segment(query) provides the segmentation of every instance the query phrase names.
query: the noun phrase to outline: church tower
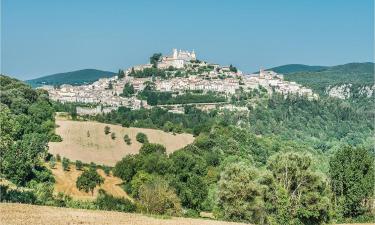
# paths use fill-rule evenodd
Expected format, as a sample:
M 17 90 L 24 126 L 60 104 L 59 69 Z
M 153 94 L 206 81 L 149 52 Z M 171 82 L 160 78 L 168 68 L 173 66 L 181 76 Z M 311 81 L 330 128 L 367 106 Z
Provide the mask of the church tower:
M 191 54 L 192 59 L 196 60 L 196 55 L 194 49 Z
M 173 59 L 177 59 L 178 58 L 178 54 L 177 49 L 174 48 L 173 51 Z

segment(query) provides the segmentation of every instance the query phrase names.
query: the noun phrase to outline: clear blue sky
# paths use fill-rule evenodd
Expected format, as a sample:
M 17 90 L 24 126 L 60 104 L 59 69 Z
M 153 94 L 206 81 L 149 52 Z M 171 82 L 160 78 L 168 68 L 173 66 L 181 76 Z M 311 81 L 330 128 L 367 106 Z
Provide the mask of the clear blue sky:
M 94 68 L 112 71 L 147 62 L 150 55 L 156 51 L 168 55 L 173 47 L 196 51 L 198 58 L 221 64 L 233 64 L 245 72 L 252 72 L 261 67 L 267 68 L 290 63 L 299 63 L 313 65 L 333 65 L 354 62 L 373 61 L 374 20 L 373 15 L 374 5 L 373 0 L 292 0 L 285 1 L 275 0 L 192 0 L 188 1 L 170 0 L 135 0 L 129 1 L 107 0 L 2 0 L 1 27 L 2 48 L 1 53 L 2 66 L 1 72 L 20 79 L 28 79 L 59 72 L 63 72 L 86 68 Z

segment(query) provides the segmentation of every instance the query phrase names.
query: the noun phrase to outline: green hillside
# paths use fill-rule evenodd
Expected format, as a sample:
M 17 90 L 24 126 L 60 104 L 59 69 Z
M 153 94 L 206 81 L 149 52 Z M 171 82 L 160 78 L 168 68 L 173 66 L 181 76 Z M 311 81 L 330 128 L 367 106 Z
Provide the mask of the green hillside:
M 31 86 L 36 87 L 43 85 L 59 85 L 63 84 L 80 85 L 87 83 L 91 83 L 101 78 L 106 78 L 111 77 L 115 75 L 116 74 L 112 72 L 93 69 L 82 69 L 84 70 L 79 70 L 70 72 L 53 74 L 30 80 L 25 81 L 31 85 Z
M 276 67 L 274 67 L 266 70 L 271 70 L 278 73 L 284 74 L 288 73 L 303 72 L 315 72 L 324 70 L 328 67 L 324 66 L 312 66 L 300 64 L 286 64 L 288 65 L 284 65 Z
M 365 85 L 370 85 L 374 84 L 374 63 L 368 62 L 364 63 L 350 63 L 342 65 L 327 67 L 323 70 L 319 71 L 303 71 L 299 72 L 285 73 L 284 76 L 286 80 L 294 81 L 303 85 L 310 87 L 316 91 L 320 93 L 324 93 L 325 88 L 329 86 L 352 83 L 353 87 L 357 87 Z

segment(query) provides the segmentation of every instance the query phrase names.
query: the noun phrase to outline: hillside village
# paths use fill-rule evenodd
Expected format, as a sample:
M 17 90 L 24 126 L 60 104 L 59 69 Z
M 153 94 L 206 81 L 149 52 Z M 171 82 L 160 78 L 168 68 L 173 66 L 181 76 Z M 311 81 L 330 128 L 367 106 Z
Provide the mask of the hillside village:
M 51 99 L 60 102 L 73 102 L 97 104 L 104 105 L 95 108 L 77 107 L 77 114 L 91 114 L 106 113 L 116 109 L 121 106 L 129 107 L 133 109 L 146 108 L 152 107 L 146 101 L 139 99 L 135 95 L 128 97 L 122 95 L 125 84 L 131 84 L 136 93 L 143 91 L 147 84 L 153 83 L 156 91 L 182 94 L 188 91 L 199 91 L 203 93 L 213 92 L 221 95 L 228 96 L 235 94 L 238 90 L 249 91 L 261 87 L 271 94 L 275 92 L 286 94 L 294 94 L 306 96 L 310 99 L 319 97 L 312 90 L 294 82 L 284 81 L 283 75 L 270 71 L 260 70 L 259 74 L 246 74 L 231 65 L 229 66 L 223 66 L 198 60 L 194 51 L 191 52 L 173 49 L 171 56 L 167 56 L 159 57 L 156 62 L 132 67 L 122 71 L 122 74 L 109 78 L 103 78 L 93 83 L 79 86 L 75 86 L 64 84 L 59 87 L 47 86 L 40 87 L 48 91 Z M 150 76 L 138 76 L 146 71 L 153 74 Z M 154 76 L 154 71 L 162 72 L 164 76 Z

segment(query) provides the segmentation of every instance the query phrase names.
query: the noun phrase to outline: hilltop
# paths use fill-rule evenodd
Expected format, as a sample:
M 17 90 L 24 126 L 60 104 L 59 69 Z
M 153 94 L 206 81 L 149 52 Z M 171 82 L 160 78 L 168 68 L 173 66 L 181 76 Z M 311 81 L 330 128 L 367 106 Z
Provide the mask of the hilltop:
M 71 71 L 72 72 L 58 73 L 54 74 L 45 76 L 38 78 L 25 81 L 29 84 L 34 87 L 38 87 L 44 85 L 60 85 L 64 84 L 79 85 L 90 83 L 92 83 L 96 81 L 101 78 L 107 78 L 112 77 L 116 75 L 116 73 L 112 72 L 93 69 L 81 69 L 83 70 Z
M 301 64 L 287 64 L 285 65 L 279 66 L 267 69 L 268 70 L 273 71 L 277 73 L 283 73 L 281 74 L 300 72 L 316 72 L 325 70 L 328 67 L 324 66 L 313 66 Z

